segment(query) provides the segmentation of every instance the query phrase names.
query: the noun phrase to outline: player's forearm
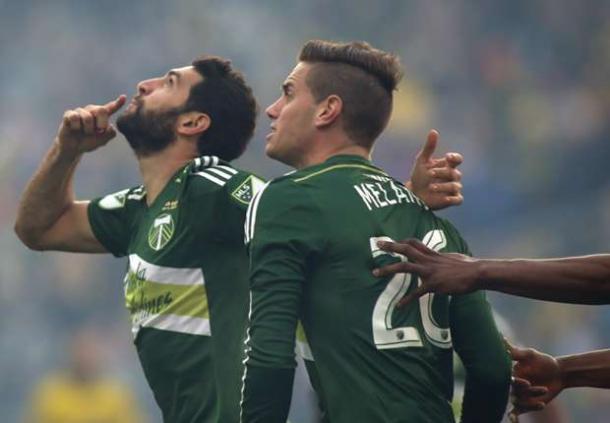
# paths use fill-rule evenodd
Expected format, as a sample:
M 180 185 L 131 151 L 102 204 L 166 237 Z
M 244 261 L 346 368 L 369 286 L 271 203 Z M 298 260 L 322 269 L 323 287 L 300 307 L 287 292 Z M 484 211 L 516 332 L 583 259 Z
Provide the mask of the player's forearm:
M 63 151 L 55 141 L 23 192 L 20 202 L 15 225 L 15 231 L 21 240 L 30 248 L 41 249 L 40 240 L 44 234 L 74 202 L 74 197 L 72 185 L 72 178 L 76 167 L 82 155 L 71 152 Z
M 479 261 L 480 271 L 480 277 L 482 288 L 504 292 L 510 294 L 545 300 L 571 303 L 604 304 L 610 303 L 610 255 L 595 255 L 588 256 L 543 260 L 483 260 Z
M 500 335 L 497 330 L 492 315 L 490 307 L 482 291 L 478 291 L 470 294 L 454 296 L 451 302 L 450 311 L 451 331 L 455 350 L 461 359 L 466 370 L 466 382 L 462 410 L 462 423 L 477 422 L 500 422 L 504 413 L 508 397 L 511 372 L 511 362 Z
M 290 406 L 291 397 L 294 374 L 294 368 L 287 369 L 258 367 L 247 364 L 244 381 L 243 396 L 241 407 L 241 423 L 285 423 L 287 419 Z
M 564 388 L 583 387 L 610 388 L 610 349 L 605 350 L 595 351 L 579 354 L 557 357 L 557 360 L 560 367 Z

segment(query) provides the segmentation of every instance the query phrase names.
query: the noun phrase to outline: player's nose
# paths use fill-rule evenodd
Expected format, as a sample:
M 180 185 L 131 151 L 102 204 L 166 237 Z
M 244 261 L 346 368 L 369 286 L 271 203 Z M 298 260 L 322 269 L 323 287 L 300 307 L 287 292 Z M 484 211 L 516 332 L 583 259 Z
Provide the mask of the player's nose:
M 137 88 L 138 94 L 142 96 L 150 94 L 154 89 L 154 79 L 150 79 L 139 82 L 137 85 Z
M 265 111 L 267 115 L 270 119 L 277 119 L 277 118 L 279 114 L 279 104 L 281 100 L 282 99 L 279 99 L 267 107 Z

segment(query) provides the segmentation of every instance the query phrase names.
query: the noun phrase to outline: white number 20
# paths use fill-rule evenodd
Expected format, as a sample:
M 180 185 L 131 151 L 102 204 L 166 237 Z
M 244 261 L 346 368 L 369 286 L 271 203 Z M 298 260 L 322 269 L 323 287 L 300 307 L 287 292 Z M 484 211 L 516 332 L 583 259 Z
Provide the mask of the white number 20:
M 372 320 L 373 338 L 377 349 L 389 349 L 411 347 L 422 347 L 423 343 L 417 327 L 392 327 L 392 315 L 397 304 L 409 290 L 413 279 L 411 274 L 397 274 L 391 278 L 386 287 L 377 300 L 373 311 Z M 452 347 L 451 337 L 449 329 L 440 327 L 432 315 L 432 305 L 435 294 L 426 294 L 420 298 L 419 302 L 421 318 L 425 335 L 429 342 L 438 347 L 447 349 Z M 443 249 L 447 244 L 445 235 L 442 230 L 432 230 L 425 235 L 422 242 L 430 248 L 436 251 Z M 405 256 L 395 253 L 390 253 L 380 250 L 377 246 L 377 241 L 393 241 L 387 237 L 370 237 L 370 247 L 374 258 L 386 254 L 397 257 L 402 261 L 408 260 Z

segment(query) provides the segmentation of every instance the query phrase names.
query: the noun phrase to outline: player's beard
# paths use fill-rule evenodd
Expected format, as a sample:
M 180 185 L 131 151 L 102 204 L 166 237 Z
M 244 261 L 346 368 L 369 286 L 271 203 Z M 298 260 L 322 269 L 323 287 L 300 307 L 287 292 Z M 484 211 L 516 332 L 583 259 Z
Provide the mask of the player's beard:
M 177 117 L 181 112 L 179 108 L 161 111 L 145 111 L 141 104 L 138 103 L 135 111 L 131 113 L 125 113 L 118 117 L 116 124 L 119 131 L 124 135 L 137 157 L 147 157 L 164 149 L 175 140 L 175 126 Z

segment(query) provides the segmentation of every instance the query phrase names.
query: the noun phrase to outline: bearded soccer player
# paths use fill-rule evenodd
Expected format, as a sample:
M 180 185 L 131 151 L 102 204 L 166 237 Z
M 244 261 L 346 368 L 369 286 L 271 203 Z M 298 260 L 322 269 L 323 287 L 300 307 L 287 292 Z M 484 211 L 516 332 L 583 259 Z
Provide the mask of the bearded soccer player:
M 247 315 L 247 259 L 243 247 L 243 222 L 249 197 L 262 182 L 255 176 L 232 167 L 227 162 L 241 155 L 255 128 L 256 102 L 241 74 L 232 69 L 228 61 L 214 57 L 204 57 L 193 62 L 191 66 L 171 70 L 164 76 L 139 82 L 137 94 L 117 121 L 117 127 L 125 135 L 137 158 L 144 184 L 90 201 L 75 201 L 72 186 L 73 173 L 82 155 L 96 149 L 115 137 L 116 131 L 108 120 L 125 102 L 124 95 L 103 106 L 89 106 L 66 112 L 53 145 L 23 194 L 15 230 L 31 249 L 97 253 L 109 252 L 116 256 L 128 256 L 129 264 L 124 283 L 126 305 L 131 314 L 133 335 L 142 367 L 166 422 L 227 422 L 237 420 L 244 326 Z
M 284 423 L 288 412 L 294 372 L 295 328 L 301 320 L 314 364 L 319 394 L 327 412 L 327 420 L 334 423 L 374 422 L 449 422 L 454 420 L 450 404 L 453 389 L 452 358 L 453 348 L 460 355 L 467 372 L 462 422 L 500 422 L 506 406 L 510 376 L 510 363 L 483 292 L 450 298 L 442 295 L 426 297 L 421 303 L 405 309 L 396 309 L 398 300 L 418 283 L 415 277 L 375 278 L 370 271 L 381 263 L 398 260 L 401 256 L 383 253 L 376 245 L 378 240 L 415 236 L 437 250 L 469 253 L 465 242 L 449 222 L 436 217 L 416 196 L 369 160 L 374 141 L 385 127 L 391 113 L 393 92 L 401 75 L 397 57 L 362 43 L 340 44 L 322 41 L 309 41 L 301 51 L 298 64 L 284 82 L 282 96 L 267 109 L 272 131 L 267 137 L 266 153 L 273 158 L 294 167 L 297 171 L 271 181 L 251 202 L 246 219 L 246 241 L 249 245 L 251 304 L 241 422 Z
M 254 130 L 257 104 L 242 76 L 224 59 L 208 56 L 194 61 L 191 66 L 171 70 L 166 75 L 139 83 L 136 96 L 117 120 L 117 126 L 134 150 L 144 184 L 90 201 L 76 201 L 72 189 L 73 175 L 82 155 L 97 149 L 115 137 L 117 131 L 108 121 L 125 103 L 124 95 L 102 106 L 92 105 L 66 112 L 53 145 L 23 194 L 15 229 L 22 241 L 32 249 L 112 254 L 130 258 L 124 284 L 126 305 L 131 314 L 134 340 L 143 369 L 166 422 L 233 422 L 238 420 L 244 337 L 248 306 L 247 258 L 243 244 L 243 227 L 247 204 L 263 182 L 252 174 L 234 168 L 228 163 L 242 154 Z M 461 161 L 460 157 L 431 158 L 436 139 L 432 137 L 418 158 L 413 173 L 413 184 L 432 207 L 443 207 L 461 202 L 459 172 L 454 167 Z

